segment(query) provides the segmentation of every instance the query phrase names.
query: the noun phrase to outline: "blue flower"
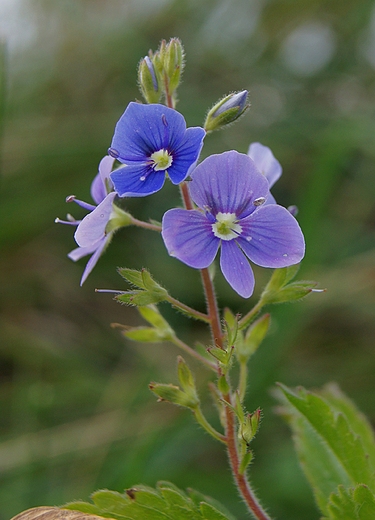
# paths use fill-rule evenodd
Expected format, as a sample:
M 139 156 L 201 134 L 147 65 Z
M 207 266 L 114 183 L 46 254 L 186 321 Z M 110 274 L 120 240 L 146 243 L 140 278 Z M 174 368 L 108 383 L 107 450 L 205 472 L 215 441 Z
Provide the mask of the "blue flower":
M 258 170 L 264 175 L 268 182 L 270 189 L 281 176 L 282 174 L 282 168 L 279 162 L 274 156 L 270 148 L 259 143 L 256 142 L 251 144 L 248 150 L 248 155 L 254 162 Z M 276 203 L 276 202 L 272 194 L 269 194 L 266 203 Z
M 87 255 L 92 255 L 86 266 L 81 279 L 80 285 L 83 284 L 95 266 L 99 258 L 106 248 L 111 240 L 115 230 L 127 223 L 127 215 L 121 209 L 114 205 L 114 200 L 117 195 L 115 191 L 110 191 L 114 188 L 109 177 L 114 161 L 113 157 L 105 156 L 101 161 L 99 165 L 99 171 L 91 185 L 91 195 L 97 206 L 93 205 L 77 199 L 73 196 L 67 197 L 67 202 L 74 202 L 90 212 L 81 220 L 75 220 L 69 214 L 67 222 L 56 218 L 56 222 L 77 226 L 74 237 L 79 247 L 71 251 L 68 256 L 71 260 L 76 261 Z
M 162 235 L 169 254 L 177 258 L 191 267 L 199 269 L 206 268 L 213 262 L 221 245 L 220 267 L 227 281 L 238 294 L 246 298 L 250 297 L 254 288 L 254 275 L 248 259 L 262 267 L 276 268 L 289 266 L 300 262 L 304 255 L 305 247 L 303 234 L 295 218 L 284 208 L 276 204 L 264 204 L 269 194 L 269 185 L 267 180 L 258 170 L 250 157 L 235 151 L 231 151 L 208 157 L 194 170 L 189 187 L 191 196 L 198 208 L 193 210 L 171 209 L 164 214 L 162 225 Z
M 186 128 L 186 124 L 182 115 L 173 109 L 157 104 L 144 105 L 132 102 L 128 106 L 116 126 L 111 146 L 108 153 L 124 165 L 111 173 L 111 177 L 115 190 L 120 197 L 129 196 L 145 196 L 159 191 L 163 185 L 167 173 L 173 184 L 178 184 L 185 180 L 194 168 L 198 159 L 203 143 L 205 132 L 201 127 Z

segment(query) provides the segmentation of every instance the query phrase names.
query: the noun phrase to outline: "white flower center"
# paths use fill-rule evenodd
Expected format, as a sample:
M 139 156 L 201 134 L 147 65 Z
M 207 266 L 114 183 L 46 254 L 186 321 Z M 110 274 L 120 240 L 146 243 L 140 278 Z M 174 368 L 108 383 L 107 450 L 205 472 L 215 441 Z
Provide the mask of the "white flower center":
M 215 236 L 223 240 L 227 240 L 228 241 L 239 236 L 242 232 L 242 228 L 237 222 L 237 218 L 235 213 L 225 213 L 219 212 L 216 216 L 216 222 L 212 225 L 212 229 Z
M 155 171 L 165 170 L 169 168 L 172 164 L 173 160 L 172 156 L 169 154 L 167 150 L 163 149 L 160 150 L 155 152 L 150 156 L 150 158 L 152 162 L 152 166 Z

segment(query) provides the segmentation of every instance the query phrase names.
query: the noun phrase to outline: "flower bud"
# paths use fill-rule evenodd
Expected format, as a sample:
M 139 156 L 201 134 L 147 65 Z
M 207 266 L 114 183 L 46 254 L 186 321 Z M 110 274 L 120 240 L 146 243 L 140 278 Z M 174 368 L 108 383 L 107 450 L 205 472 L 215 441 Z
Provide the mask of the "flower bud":
M 261 417 L 261 411 L 259 407 L 253 414 L 248 413 L 245 419 L 245 422 L 241 424 L 240 431 L 241 437 L 248 446 L 252 440 L 255 436 L 259 428 Z
M 178 387 L 174 385 L 170 384 L 150 383 L 149 388 L 154 393 L 159 397 L 159 401 L 167 401 L 180 406 L 186 407 L 192 409 L 196 409 L 199 404 L 199 401 L 197 397 L 193 397 L 189 395 L 184 392 Z
M 169 91 L 171 95 L 175 90 L 179 84 L 184 65 L 184 51 L 181 42 L 178 38 L 172 38 L 166 46 L 165 48 L 164 61 L 164 70 L 166 75 L 168 79 Z
M 186 395 L 190 397 L 193 402 L 199 402 L 199 399 L 197 393 L 193 376 L 191 371 L 186 363 L 182 357 L 178 355 L 178 377 L 182 388 Z
M 239 92 L 230 94 L 219 101 L 213 107 L 208 113 L 204 126 L 207 133 L 221 128 L 236 121 L 247 109 L 251 105 L 247 104 L 248 91 L 246 90 Z
M 158 103 L 160 100 L 162 92 L 159 86 L 158 74 L 152 59 L 148 55 L 140 61 L 138 69 L 138 75 L 139 87 L 141 92 L 147 103 Z

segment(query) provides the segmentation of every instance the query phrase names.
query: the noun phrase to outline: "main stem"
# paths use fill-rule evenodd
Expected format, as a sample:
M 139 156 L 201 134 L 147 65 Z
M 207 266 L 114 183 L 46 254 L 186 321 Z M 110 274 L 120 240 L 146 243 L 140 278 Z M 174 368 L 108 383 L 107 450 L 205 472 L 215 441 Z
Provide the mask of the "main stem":
M 235 417 L 233 412 L 229 406 L 225 406 L 226 414 L 226 436 L 228 456 L 233 476 L 239 491 L 254 518 L 258 520 L 272 520 L 263 509 L 257 499 L 244 473 L 240 473 L 240 463 L 236 439 Z M 229 394 L 223 397 L 229 403 L 231 403 L 230 395 Z

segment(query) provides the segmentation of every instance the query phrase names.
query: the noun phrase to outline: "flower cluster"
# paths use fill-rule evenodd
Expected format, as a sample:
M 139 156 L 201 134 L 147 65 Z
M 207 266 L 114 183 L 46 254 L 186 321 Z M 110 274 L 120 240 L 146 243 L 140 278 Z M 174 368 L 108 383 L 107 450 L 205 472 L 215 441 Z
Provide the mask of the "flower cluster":
M 85 281 L 117 229 L 133 224 L 143 225 L 114 203 L 124 197 L 143 197 L 159 191 L 168 177 L 175 186 L 189 179 L 188 190 L 192 208 L 186 209 L 173 208 L 167 211 L 162 220 L 162 237 L 169 253 L 192 268 L 203 269 L 212 264 L 220 247 L 220 267 L 225 278 L 234 290 L 244 298 L 250 297 L 254 288 L 254 275 L 248 260 L 262 267 L 275 268 L 285 267 L 300 262 L 304 255 L 304 239 L 298 223 L 288 210 L 278 205 L 269 190 L 281 175 L 282 169 L 269 148 L 258 143 L 251 144 L 247 155 L 232 151 L 210 156 L 197 165 L 206 132 L 202 127 L 186 128 L 185 118 L 174 109 L 160 104 L 143 104 L 131 102 L 116 125 L 111 146 L 99 166 L 99 172 L 92 183 L 91 194 L 96 205 L 88 204 L 73 197 L 67 197 L 90 212 L 80 221 L 69 216 L 67 221 L 56 220 L 77 226 L 74 237 L 78 245 L 68 256 L 75 261 L 87 255 L 92 255 L 83 273 L 81 284 Z M 218 110 L 213 111 L 209 118 L 212 129 L 216 118 L 234 103 L 238 116 L 243 112 L 247 96 L 247 91 L 224 98 Z M 118 167 L 113 169 L 116 159 Z

